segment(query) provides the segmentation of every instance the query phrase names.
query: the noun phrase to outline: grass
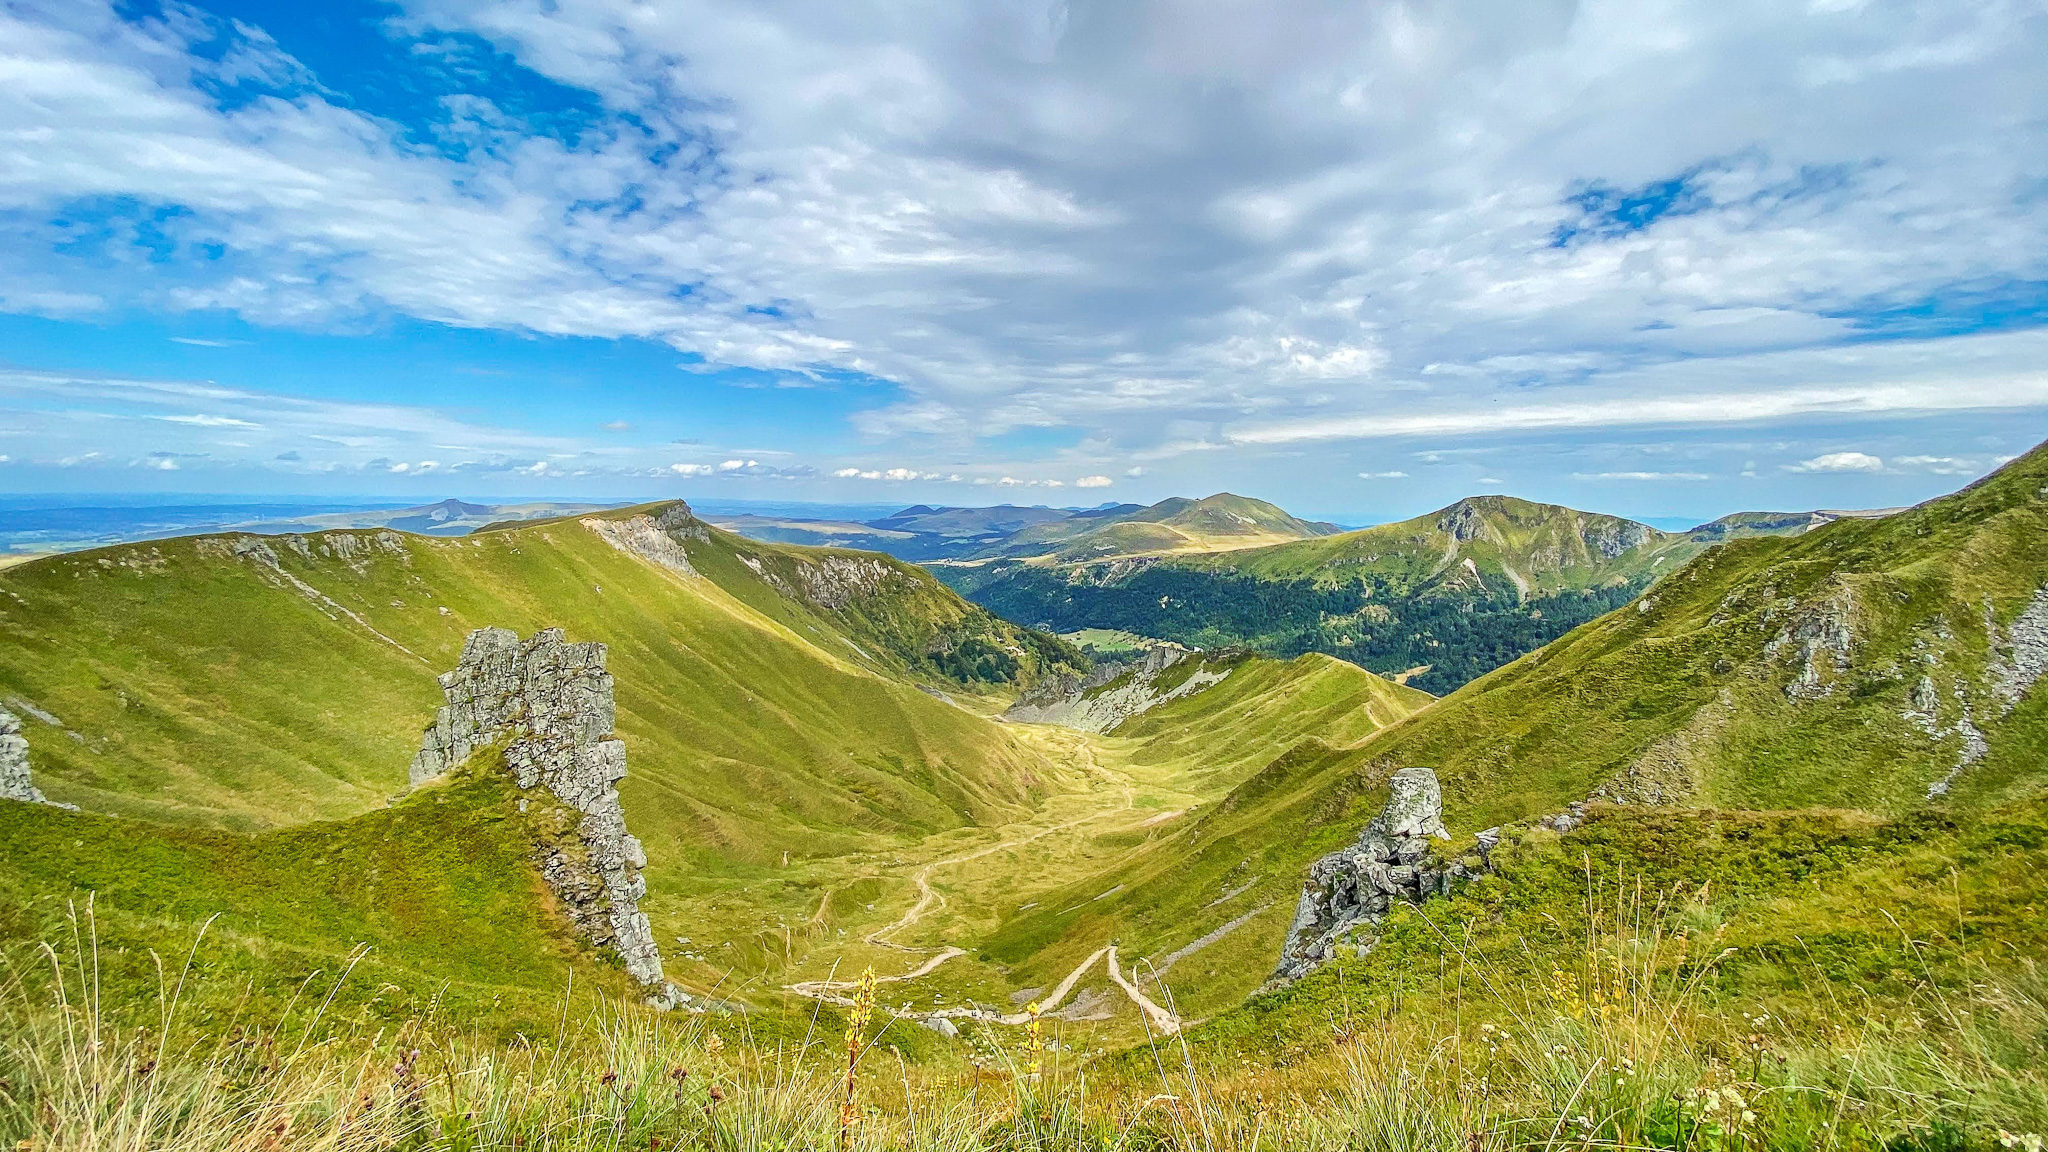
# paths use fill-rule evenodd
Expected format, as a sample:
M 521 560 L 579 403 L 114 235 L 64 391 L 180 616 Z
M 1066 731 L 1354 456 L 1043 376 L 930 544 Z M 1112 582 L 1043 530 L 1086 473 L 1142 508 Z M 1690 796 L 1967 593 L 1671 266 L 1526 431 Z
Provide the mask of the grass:
M 1963 744 L 1953 729 L 1968 699 L 1989 747 L 1932 806 L 1956 820 L 2039 796 L 2048 746 L 2048 698 L 2039 690 L 2007 714 L 1986 686 L 1985 606 L 2001 622 L 2018 615 L 2048 571 L 2048 453 L 2037 451 L 1967 491 L 1882 520 L 1843 520 L 1799 537 L 1744 539 L 1702 555 L 1639 602 L 1591 623 L 1398 722 L 1348 743 L 1310 738 L 1284 746 L 1221 801 L 1170 827 L 1112 870 L 1074 879 L 1041 907 L 1010 918 L 988 941 L 997 959 L 1033 967 L 1117 934 L 1152 956 L 1247 914 L 1259 914 L 1199 959 L 1217 981 L 1197 995 L 1196 1016 L 1224 1010 L 1258 983 L 1278 949 L 1306 866 L 1349 841 L 1385 800 L 1385 778 L 1401 765 L 1430 765 L 1443 783 L 1447 822 L 1464 846 L 1475 831 L 1557 812 L 1600 791 L 1635 796 L 1655 784 L 1667 805 L 1703 810 L 1858 810 L 1873 818 L 1899 818 L 1929 808 L 1928 789 L 1955 771 Z M 1847 601 L 1853 641 L 1841 667 L 1822 655 L 1823 696 L 1799 700 L 1786 692 L 1805 664 L 1798 644 L 1776 642 Z M 1929 736 L 1905 715 L 1922 672 L 1940 684 L 1942 736 Z M 1118 885 L 1119 891 L 1063 919 L 1057 912 Z
M 561 520 L 449 540 L 352 531 L 270 541 L 283 573 L 232 552 L 237 536 L 170 540 L 50 558 L 0 574 L 0 699 L 24 699 L 55 724 L 20 706 L 37 783 L 48 795 L 98 814 L 241 836 L 376 815 L 406 784 L 406 766 L 441 699 L 434 675 L 453 666 L 470 629 L 497 624 L 527 635 L 547 625 L 608 644 L 630 773 L 620 787 L 632 827 L 650 852 L 648 910 L 665 944 L 684 936 L 737 946 L 671 969 L 700 989 L 723 979 L 760 923 L 757 910 L 738 907 L 705 921 L 705 898 L 779 884 L 786 859 L 835 858 L 910 845 L 939 831 L 1011 823 L 1037 810 L 1076 770 L 980 714 L 988 684 L 939 676 L 928 658 L 1008 640 L 1017 632 L 960 601 L 920 571 L 870 556 L 880 584 L 842 611 L 790 594 L 763 574 L 800 588 L 796 565 L 844 555 L 753 544 L 711 529 L 684 541 L 701 576 L 681 576 L 611 547 L 578 520 Z M 24 883 L 52 875 L 82 882 L 116 848 L 97 839 L 107 825 L 81 820 L 77 846 L 54 840 L 47 861 L 13 855 L 5 867 Z M 950 703 L 918 690 L 920 682 L 948 692 Z
M 2048 982 L 1989 948 L 1918 968 L 1908 985 L 1870 989 L 1858 1009 L 1815 1018 L 1725 990 L 1729 965 L 1750 948 L 1737 924 L 1710 925 L 1712 904 L 1698 893 L 1660 889 L 1646 876 L 1584 881 L 1566 927 L 1519 940 L 1522 960 L 1442 924 L 1435 963 L 1327 1022 L 1327 1043 L 1294 1056 L 1249 1058 L 1210 1042 L 1156 1039 L 1111 1058 L 1092 1057 L 1052 1018 L 1013 1034 L 976 1034 L 973 1060 L 903 1058 L 915 1030 L 880 1013 L 858 1027 L 842 1017 L 780 1043 L 752 1033 L 747 1019 L 665 1017 L 610 1002 L 563 1002 L 556 1031 L 540 1039 L 488 1037 L 438 1009 L 396 1025 L 326 1005 L 289 1020 L 252 1019 L 231 1035 L 189 1026 L 183 1008 L 204 977 L 169 960 L 154 1013 L 140 1024 L 108 1016 L 99 997 L 91 918 L 45 948 L 41 979 L 11 978 L 0 994 L 0 1137 L 43 1152 L 77 1149 L 721 1149 L 1142 1150 L 1419 1149 L 1841 1149 L 1859 1152 L 1947 1152 L 2021 1145 L 2048 1127 Z M 1522 979 L 1519 963 L 1537 964 L 1543 978 Z M 1906 956 L 1925 952 L 1902 935 Z

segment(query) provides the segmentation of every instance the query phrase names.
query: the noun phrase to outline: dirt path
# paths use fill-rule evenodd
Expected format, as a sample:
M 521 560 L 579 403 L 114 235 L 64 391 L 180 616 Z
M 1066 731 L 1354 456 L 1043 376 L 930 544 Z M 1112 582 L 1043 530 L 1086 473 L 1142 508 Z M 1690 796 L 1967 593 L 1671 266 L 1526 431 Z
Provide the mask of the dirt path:
M 917 967 L 903 973 L 873 978 L 876 984 L 903 982 L 926 976 L 950 960 L 966 954 L 966 950 L 947 944 L 936 948 L 904 944 L 892 938 L 914 926 L 929 913 L 947 901 L 929 882 L 934 871 L 1023 847 L 1045 837 L 1135 810 L 1135 794 L 1128 779 L 1119 782 L 1123 802 L 1120 807 L 1101 810 L 1030 834 L 924 864 L 912 876 L 918 899 L 897 920 L 863 937 L 868 944 L 930 957 Z M 1109 977 L 1163 1034 L 1174 1035 L 1183 1027 L 1179 1018 L 1147 997 L 1119 968 L 1116 945 L 1106 945 L 1085 958 L 1036 1006 L 1041 1016 L 1056 1010 L 1098 960 L 1106 960 Z M 842 994 L 858 987 L 860 980 L 822 979 L 784 985 L 787 992 L 843 1006 L 852 1002 Z M 1033 1017 L 1029 1011 L 1001 1014 L 973 1008 L 953 1008 L 925 1014 L 928 1019 L 978 1019 L 1009 1025 L 1023 1025 Z M 1078 746 L 1087 757 L 1089 772 L 1104 773 L 1091 748 L 1084 742 Z

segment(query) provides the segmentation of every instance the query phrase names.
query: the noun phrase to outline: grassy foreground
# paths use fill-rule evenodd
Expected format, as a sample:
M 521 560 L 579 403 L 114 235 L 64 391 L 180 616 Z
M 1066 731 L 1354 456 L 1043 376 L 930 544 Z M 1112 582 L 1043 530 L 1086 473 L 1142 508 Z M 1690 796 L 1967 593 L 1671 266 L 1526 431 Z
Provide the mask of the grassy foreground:
M 1492 966 L 1453 947 L 1412 996 L 1336 1022 L 1336 1042 L 1303 1060 L 1219 1062 L 1180 1040 L 1157 1040 L 1120 1059 L 1088 1061 L 1068 1047 L 1054 1020 L 976 1041 L 970 1061 L 913 1063 L 902 1058 L 907 1025 L 874 1016 L 872 996 L 799 1038 L 763 1044 L 744 1018 L 661 1016 L 607 1002 L 563 1000 L 559 1025 L 542 1038 L 497 1039 L 433 1010 L 398 1025 L 329 1007 L 341 979 L 309 984 L 303 1004 L 225 1031 L 194 1026 L 182 1013 L 196 975 L 169 959 L 158 999 L 138 1018 L 100 1001 L 92 915 L 80 915 L 73 935 L 46 945 L 39 964 L 15 964 L 0 995 L 0 1137 L 19 1150 L 416 1149 L 1201 1149 L 1816 1148 L 1916 1152 L 2035 1147 L 2048 1121 L 2042 1045 L 2048 1040 L 2048 982 L 2024 964 L 1995 979 L 1980 965 L 1958 980 L 1924 969 L 1924 982 L 1876 1011 L 1844 1012 L 1819 1022 L 1719 1000 L 1712 991 L 1735 947 L 1686 933 L 1687 901 L 1628 895 L 1626 884 L 1587 897 L 1580 940 L 1549 957 L 1550 979 L 1504 983 Z M 1455 1011 L 1415 1011 L 1429 1001 Z

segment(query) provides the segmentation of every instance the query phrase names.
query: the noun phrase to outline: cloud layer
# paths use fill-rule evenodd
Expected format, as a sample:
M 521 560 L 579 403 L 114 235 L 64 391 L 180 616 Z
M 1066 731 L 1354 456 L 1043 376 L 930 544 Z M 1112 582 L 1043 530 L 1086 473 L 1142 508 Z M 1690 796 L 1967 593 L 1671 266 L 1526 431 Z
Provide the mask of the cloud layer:
M 1803 424 L 1906 413 L 2048 409 L 2048 174 L 2048 16 L 2037 3 L 1748 2 L 1221 0 L 739 3 L 735 0 L 407 0 L 375 29 L 430 99 L 404 113 L 378 108 L 340 72 L 316 72 L 261 28 L 174 3 L 131 18 L 105 0 L 22 0 L 0 15 L 0 310 L 58 317 L 229 312 L 258 324 L 337 330 L 396 314 L 461 327 L 665 341 L 697 372 L 751 369 L 788 384 L 888 381 L 808 474 L 754 459 L 634 460 L 629 470 L 875 482 L 1104 485 L 1141 462 L 1389 440 Z M 476 460 L 588 453 L 584 440 L 493 445 L 484 429 Z M 195 407 L 151 417 L 219 438 L 245 418 Z M 1691 480 L 1696 468 L 1591 467 L 1581 477 Z M 526 89 L 564 92 L 571 119 L 535 114 Z M 483 82 L 446 63 L 458 56 L 511 61 Z

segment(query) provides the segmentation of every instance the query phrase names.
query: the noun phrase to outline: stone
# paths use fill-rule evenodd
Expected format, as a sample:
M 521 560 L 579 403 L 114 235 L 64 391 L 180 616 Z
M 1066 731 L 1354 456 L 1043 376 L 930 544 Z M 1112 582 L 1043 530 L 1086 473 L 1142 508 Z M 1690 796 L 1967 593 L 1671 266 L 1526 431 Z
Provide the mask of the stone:
M 468 636 L 457 668 L 438 678 L 447 701 L 425 733 L 409 772 L 416 786 L 465 762 L 476 750 L 502 742 L 505 765 L 522 789 L 544 789 L 580 815 L 574 844 L 554 844 L 540 862 L 541 874 L 580 931 L 596 946 L 615 949 L 631 976 L 673 1006 L 649 920 L 636 906 L 645 893 L 645 846 L 628 832 L 615 784 L 627 774 L 624 743 L 612 737 L 615 714 L 614 690 L 603 643 L 568 643 L 561 629 L 546 629 L 524 642 L 511 630 L 485 627 Z
M 0 708 L 0 798 L 35 803 L 47 803 L 46 797 L 33 785 L 28 758 L 28 743 L 22 731 L 21 721 L 11 712 Z
M 1312 864 L 1272 982 L 1284 983 L 1301 977 L 1335 955 L 1336 947 L 1360 932 L 1369 932 L 1397 902 L 1419 904 L 1433 895 L 1448 895 L 1455 883 L 1469 878 L 1475 871 L 1463 865 L 1428 866 L 1430 841 L 1450 838 L 1442 820 L 1441 788 L 1432 770 L 1422 767 L 1404 767 L 1389 779 L 1389 797 L 1381 812 L 1366 825 L 1353 845 L 1325 856 Z M 1484 870 L 1485 857 L 1500 840 L 1497 828 L 1482 834 L 1480 854 L 1474 859 Z
M 922 1025 L 928 1029 L 948 1038 L 957 1038 L 960 1034 L 960 1029 L 954 1024 L 952 1020 L 944 1017 L 927 1017 L 921 1021 Z

